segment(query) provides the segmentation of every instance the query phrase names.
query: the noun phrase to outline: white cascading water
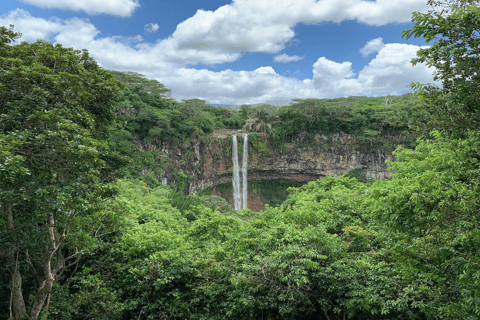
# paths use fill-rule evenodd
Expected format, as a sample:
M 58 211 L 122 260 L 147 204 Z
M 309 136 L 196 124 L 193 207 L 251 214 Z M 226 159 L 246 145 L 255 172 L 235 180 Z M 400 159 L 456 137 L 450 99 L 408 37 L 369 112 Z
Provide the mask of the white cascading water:
M 248 181 L 247 183 L 248 174 L 247 170 L 248 166 L 248 135 L 244 134 L 243 154 L 242 163 L 242 183 L 240 183 L 240 171 L 238 157 L 238 149 L 237 136 L 233 135 L 232 155 L 233 167 L 233 190 L 234 206 L 236 211 L 247 208 L 248 188 Z
M 235 210 L 237 210 L 237 211 L 241 209 L 241 192 L 240 187 L 239 166 L 238 160 L 237 143 L 237 136 L 233 135 L 232 157 L 233 165 L 233 193 Z
M 243 154 L 242 165 L 242 179 L 243 177 L 242 194 L 243 204 L 242 209 L 247 209 L 248 188 L 247 183 L 247 179 L 248 171 L 247 173 L 248 163 L 248 134 L 244 134 Z

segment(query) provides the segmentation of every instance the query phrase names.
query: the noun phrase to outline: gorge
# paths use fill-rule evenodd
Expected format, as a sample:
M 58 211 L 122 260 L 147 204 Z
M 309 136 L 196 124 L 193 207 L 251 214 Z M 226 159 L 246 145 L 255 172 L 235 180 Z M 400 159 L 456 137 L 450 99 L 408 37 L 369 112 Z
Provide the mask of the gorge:
M 233 187 L 235 196 L 235 209 L 247 208 L 247 196 L 242 196 L 246 191 L 248 181 L 269 180 L 285 180 L 295 182 L 308 182 L 327 176 L 338 176 L 356 169 L 360 177 L 367 179 L 385 179 L 389 177 L 388 166 L 384 161 L 394 159 L 391 153 L 381 150 L 374 152 L 370 150 L 368 145 L 361 144 L 355 136 L 342 133 L 338 133 L 330 135 L 316 134 L 312 139 L 307 139 L 307 134 L 300 134 L 294 137 L 280 150 L 275 149 L 270 143 L 268 134 L 260 133 L 250 133 L 248 137 L 246 130 L 221 129 L 216 131 L 211 135 L 205 136 L 200 139 L 190 139 L 181 144 L 164 141 L 158 139 L 151 143 L 136 145 L 143 151 L 161 151 L 169 160 L 161 176 L 156 177 L 165 184 L 178 183 L 179 171 L 183 172 L 190 177 L 184 193 L 192 194 L 206 188 L 234 182 Z M 240 182 L 240 167 L 236 144 L 240 144 L 236 136 L 243 136 L 243 146 L 237 148 L 242 151 L 242 174 L 243 188 Z M 384 136 L 388 140 L 401 142 L 401 137 L 393 136 Z

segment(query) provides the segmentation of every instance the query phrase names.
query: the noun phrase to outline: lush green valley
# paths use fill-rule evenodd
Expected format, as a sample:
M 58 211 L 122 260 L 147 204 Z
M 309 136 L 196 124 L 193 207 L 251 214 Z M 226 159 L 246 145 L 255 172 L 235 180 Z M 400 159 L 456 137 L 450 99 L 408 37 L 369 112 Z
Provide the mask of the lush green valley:
M 443 88 L 416 84 L 417 91 L 400 96 L 297 100 L 286 106 L 265 105 L 216 108 L 201 100 L 174 101 L 162 84 L 133 73 L 102 70 L 88 54 L 43 41 L 10 45 L 18 36 L 11 28 L 0 27 L 0 298 L 0 318 L 5 319 L 455 319 L 479 319 L 480 313 L 480 156 L 478 52 L 480 10 L 475 1 L 459 1 L 449 16 L 437 11 L 414 15 L 415 26 L 404 35 L 448 38 L 418 52 L 418 61 L 437 67 L 437 79 L 443 83 Z M 245 129 L 249 118 L 259 130 L 268 133 L 268 146 L 280 149 L 298 134 L 306 134 L 305 145 L 311 144 L 313 134 L 349 133 L 373 150 L 393 150 L 397 160 L 391 163 L 392 178 L 382 181 L 363 181 L 352 172 L 341 177 L 328 177 L 288 190 L 287 199 L 277 206 L 267 206 L 263 212 L 234 211 L 223 198 L 208 193 L 184 195 L 190 174 L 179 170 L 175 184 L 165 186 L 157 178 L 169 164 L 168 154 L 139 148 L 155 141 L 173 141 L 181 145 L 190 139 L 206 139 L 217 129 Z M 253 143 L 251 152 L 262 152 L 267 146 Z M 387 137 L 402 135 L 402 147 Z
M 305 135 L 303 144 L 307 147 L 315 145 L 314 134 L 329 135 L 340 132 L 354 135 L 362 145 L 366 145 L 372 151 L 382 150 L 393 151 L 398 144 L 411 147 L 415 145 L 416 136 L 408 127 L 414 123 L 421 123 L 426 114 L 418 108 L 418 97 L 412 93 L 399 96 L 296 100 L 290 105 L 283 106 L 263 105 L 253 106 L 243 105 L 238 108 L 226 107 L 214 107 L 201 100 L 190 100 L 179 102 L 168 98 L 168 90 L 161 84 L 154 80 L 148 80 L 137 74 L 129 73 L 111 72 L 116 78 L 127 84 L 120 92 L 119 103 L 115 104 L 116 122 L 110 129 L 109 147 L 114 151 L 130 160 L 126 170 L 126 177 L 138 178 L 152 185 L 156 185 L 162 172 L 170 166 L 168 156 L 158 150 L 141 150 L 140 146 L 159 143 L 166 141 L 186 147 L 191 139 L 198 139 L 208 141 L 215 129 L 246 129 L 246 122 L 251 121 L 269 135 L 268 141 L 260 143 L 258 135 L 252 128 L 249 139 L 250 153 L 269 154 L 269 148 L 281 150 L 298 135 Z M 185 189 L 191 172 L 176 172 L 176 188 L 180 191 Z M 227 154 L 231 154 L 231 143 L 227 143 Z M 186 150 L 187 157 L 190 152 Z M 268 125 L 269 129 L 263 130 Z

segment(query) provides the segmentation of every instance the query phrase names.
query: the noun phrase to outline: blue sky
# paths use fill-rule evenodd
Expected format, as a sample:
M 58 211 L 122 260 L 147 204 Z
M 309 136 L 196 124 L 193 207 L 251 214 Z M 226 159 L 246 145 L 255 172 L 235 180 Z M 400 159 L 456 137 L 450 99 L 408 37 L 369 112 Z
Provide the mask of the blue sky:
M 324 98 L 357 95 L 399 94 L 407 91 L 411 82 L 432 82 L 432 70 L 423 65 L 412 66 L 410 62 L 419 48 L 425 45 L 422 39 L 402 39 L 400 32 L 413 26 L 410 20 L 412 11 L 427 11 L 426 0 L 342 0 L 236 0 L 232 1 L 212 0 L 199 1 L 173 0 L 156 1 L 152 0 L 3 0 L 0 4 L 0 25 L 15 24 L 15 30 L 23 34 L 22 40 L 33 41 L 40 38 L 69 47 L 88 50 L 102 67 L 113 70 L 134 71 L 161 82 L 171 89 L 173 99 L 201 98 L 215 104 L 227 104 L 231 105 L 264 103 L 285 104 L 296 98 Z

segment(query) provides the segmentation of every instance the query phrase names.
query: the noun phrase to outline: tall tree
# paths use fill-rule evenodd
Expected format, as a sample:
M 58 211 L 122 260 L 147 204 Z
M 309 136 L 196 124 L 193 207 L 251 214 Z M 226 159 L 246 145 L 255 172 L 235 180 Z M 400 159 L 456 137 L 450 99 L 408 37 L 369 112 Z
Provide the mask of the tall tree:
M 426 13 L 414 12 L 412 21 L 416 23 L 410 30 L 406 30 L 401 34 L 408 39 L 412 36 L 416 37 L 423 37 L 427 43 L 433 42 L 432 46 L 419 50 L 413 64 L 422 63 L 435 68 L 434 79 L 442 84 L 441 88 L 431 85 L 415 85 L 420 91 L 424 101 L 422 107 L 426 107 L 429 112 L 429 120 L 424 129 L 428 131 L 438 129 L 449 135 L 463 135 L 467 130 L 479 128 L 480 122 L 480 75 L 478 71 L 480 67 L 480 13 L 479 0 L 444 0 L 440 1 L 428 0 L 433 9 Z
M 109 72 L 102 70 L 86 52 L 51 44 L 41 40 L 34 43 L 23 42 L 17 45 L 8 45 L 20 36 L 10 28 L 0 27 L 0 215 L 0 258 L 3 264 L 11 273 L 11 303 L 15 320 L 29 315 L 29 319 L 38 319 L 53 287 L 68 267 L 78 262 L 82 250 L 94 245 L 94 240 L 89 228 L 95 224 L 96 205 L 110 193 L 103 183 L 114 177 L 115 158 L 109 154 L 105 141 L 108 127 L 114 119 L 113 106 L 120 85 Z M 27 284 L 26 278 L 35 280 Z

